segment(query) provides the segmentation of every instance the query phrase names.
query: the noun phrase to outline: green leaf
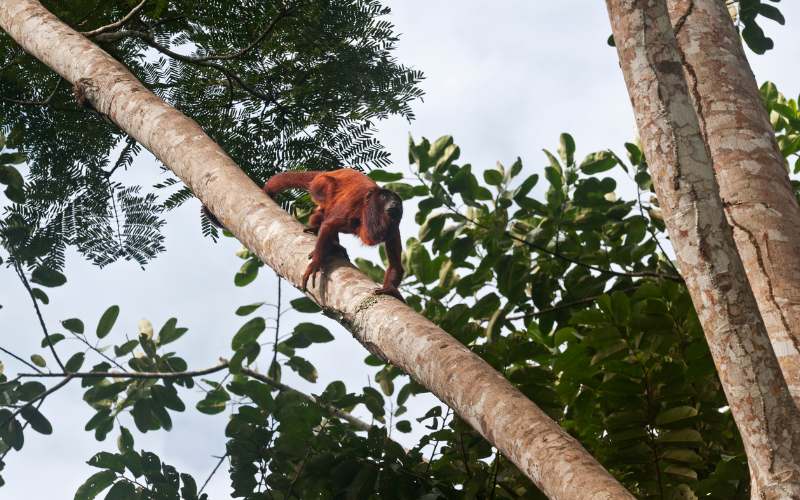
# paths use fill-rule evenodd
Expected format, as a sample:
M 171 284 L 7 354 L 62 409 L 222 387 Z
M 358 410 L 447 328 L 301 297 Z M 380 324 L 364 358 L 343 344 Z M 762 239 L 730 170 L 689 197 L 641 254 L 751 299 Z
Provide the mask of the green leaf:
M 96 334 L 98 338 L 104 338 L 112 329 L 118 317 L 120 310 L 119 306 L 115 305 L 112 305 L 103 313 L 97 325 Z
M 256 317 L 245 323 L 233 337 L 231 344 L 233 350 L 239 350 L 241 347 L 250 342 L 255 342 L 261 334 L 266 328 L 265 320 L 261 317 Z
M 662 458 L 668 460 L 689 463 L 701 463 L 705 460 L 701 456 L 692 450 L 683 448 L 675 448 L 673 449 L 668 449 L 662 452 Z
M 73 500 L 92 500 L 101 492 L 110 486 L 116 480 L 116 472 L 109 470 L 105 470 L 94 474 L 87 479 L 78 489 Z
M 130 353 L 139 345 L 139 340 L 130 340 L 118 346 L 114 346 L 114 352 L 116 357 L 120 357 Z
M 681 429 L 679 430 L 672 430 L 661 433 L 658 437 L 658 441 L 664 443 L 692 443 L 696 444 L 704 442 L 700 433 L 694 429 Z
M 361 272 L 365 274 L 373 281 L 379 283 L 383 281 L 385 273 L 382 268 L 363 258 L 357 257 L 354 262 Z
M 62 326 L 71 332 L 78 334 L 84 334 L 84 324 L 80 319 L 76 318 L 71 318 L 61 322 Z
M 50 344 L 55 345 L 66 337 L 62 334 L 58 333 L 54 333 L 42 339 L 41 343 L 41 347 L 47 347 Z
M 46 287 L 57 287 L 63 285 L 66 281 L 66 277 L 58 271 L 42 266 L 34 270 L 31 277 L 31 281 Z
M 782 13 L 774 6 L 765 3 L 761 3 L 758 7 L 758 12 L 760 15 L 773 20 L 777 22 L 782 25 L 786 24 L 785 23 L 785 19 Z
M 240 306 L 235 312 L 236 315 L 241 316 L 245 316 L 250 314 L 262 306 L 265 302 L 259 302 L 251 304 Z
M 312 364 L 305 359 L 295 355 L 294 357 L 290 358 L 286 364 L 302 377 L 310 382 L 315 383 L 317 380 L 318 374 L 316 369 L 313 364 Z
M 617 164 L 617 160 L 611 151 L 601 151 L 599 152 L 591 153 L 582 161 L 579 167 L 582 172 L 588 175 L 592 175 L 609 170 Z
M 483 176 L 486 183 L 490 185 L 497 186 L 501 185 L 504 180 L 502 173 L 496 170 L 488 169 L 483 172 Z
M 112 470 L 121 474 L 124 472 L 125 467 L 119 456 L 115 454 L 103 451 L 102 451 L 95 454 L 87 463 L 91 466 L 104 469 Z
M 242 287 L 247 285 L 257 278 L 259 268 L 262 264 L 261 261 L 256 258 L 249 258 L 242 266 L 235 276 L 234 282 L 237 287 Z
M 26 156 L 22 153 L 18 152 L 16 153 L 0 153 L 0 164 L 6 165 L 15 164 L 20 164 L 26 162 Z
M 316 313 L 322 310 L 314 301 L 307 297 L 301 297 L 291 301 L 290 304 L 296 311 L 303 313 Z
M 133 450 L 134 443 L 134 439 L 130 431 L 126 427 L 120 426 L 120 436 L 118 437 L 117 444 L 118 450 L 122 453 Z
M 104 500 L 130 500 L 136 498 L 136 491 L 134 486 L 132 483 L 125 481 L 119 481 L 114 483 L 104 498 Z
M 411 423 L 407 420 L 401 420 L 396 423 L 396 426 L 397 430 L 403 433 L 408 433 L 412 431 L 412 428 Z
M 293 336 L 301 336 L 309 341 L 313 343 L 325 343 L 333 341 L 335 339 L 326 327 L 312 323 L 304 322 L 298 324 L 293 331 Z
M 49 304 L 49 298 L 44 291 L 38 288 L 32 288 L 31 293 L 34 297 L 42 303 L 45 304 Z
M 52 425 L 37 408 L 30 404 L 25 406 L 21 409 L 20 414 L 30 425 L 33 429 L 42 434 L 48 435 L 52 433 Z
M 161 328 L 158 334 L 158 344 L 162 346 L 172 342 L 178 339 L 189 330 L 186 328 L 177 328 L 177 318 L 170 318 Z
M 34 354 L 30 356 L 31 361 L 37 366 L 40 367 L 44 367 L 46 366 L 46 362 L 44 358 L 40 355 L 36 354 Z
M 560 136 L 560 142 L 558 151 L 561 159 L 565 165 L 571 165 L 574 161 L 575 144 L 574 140 L 571 135 L 563 132 Z
M 656 416 L 656 425 L 660 426 L 695 417 L 699 414 L 696 408 L 689 406 L 680 406 L 678 407 L 671 408 L 661 412 Z
M 673 465 L 669 465 L 664 468 L 664 470 L 666 473 L 674 475 L 681 477 L 685 480 L 696 481 L 698 478 L 697 472 L 690 468 L 681 466 Z
M 377 182 L 393 182 L 398 181 L 403 179 L 403 173 L 392 173 L 377 169 L 372 169 L 367 175 L 373 180 Z
M 221 388 L 217 388 L 207 393 L 204 399 L 198 402 L 196 406 L 197 410 L 202 413 L 211 415 L 220 413 L 225 410 L 227 403 L 230 399 L 228 392 Z
M 69 358 L 65 365 L 65 370 L 68 372 L 75 372 L 79 371 L 83 364 L 86 355 L 82 352 L 78 352 Z
M 30 401 L 34 399 L 46 391 L 46 387 L 41 383 L 37 381 L 30 381 L 21 385 L 18 390 L 19 398 L 24 401 Z

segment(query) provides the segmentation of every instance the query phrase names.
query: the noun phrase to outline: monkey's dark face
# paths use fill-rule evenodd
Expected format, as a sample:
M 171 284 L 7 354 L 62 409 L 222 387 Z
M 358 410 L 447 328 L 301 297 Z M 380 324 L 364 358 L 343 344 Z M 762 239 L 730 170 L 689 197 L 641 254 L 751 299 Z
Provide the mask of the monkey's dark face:
M 397 222 L 401 220 L 403 212 L 402 199 L 395 193 L 387 189 L 381 189 L 379 195 L 384 207 L 384 210 L 391 220 Z

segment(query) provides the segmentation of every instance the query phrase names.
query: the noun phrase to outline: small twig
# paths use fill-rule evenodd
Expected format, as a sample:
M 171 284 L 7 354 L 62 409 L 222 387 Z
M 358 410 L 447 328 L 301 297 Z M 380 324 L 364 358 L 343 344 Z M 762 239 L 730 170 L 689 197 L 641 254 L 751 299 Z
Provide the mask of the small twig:
M 267 26 L 265 30 L 252 42 L 242 49 L 233 53 L 223 54 L 212 54 L 202 57 L 197 57 L 194 59 L 198 62 L 202 62 L 214 60 L 227 60 L 239 58 L 254 48 L 259 44 L 267 37 L 271 35 L 278 21 L 292 13 L 294 11 L 298 9 L 300 4 L 298 3 L 292 7 L 281 10 L 271 22 Z
M 228 456 L 227 452 L 220 457 L 217 463 L 202 485 L 198 493 L 198 497 L 200 497 L 206 487 L 221 465 Z
M 34 308 L 47 343 L 57 363 L 62 371 L 66 372 L 65 367 L 57 353 L 52 343 L 45 323 L 39 307 L 36 298 L 20 264 L 15 259 L 14 263 L 14 267 L 18 275 L 33 303 Z
M 39 373 L 45 373 L 34 365 L 19 356 L 8 350 L 0 346 L 0 351 L 2 351 L 30 368 Z
M 4 96 L 0 96 L 2 100 L 16 104 L 22 105 L 37 106 L 47 106 L 54 96 L 59 88 L 63 78 L 59 77 L 53 89 L 44 100 L 39 101 L 27 100 L 22 100 L 8 97 Z
M 0 462 L 1 464 L 9 452 L 14 448 L 9 445 L 4 452 L 0 456 Z M 22 426 L 21 429 L 23 432 L 28 426 L 30 422 L 26 420 Z M 40 399 L 37 406 L 37 410 L 42 406 L 44 399 Z M 11 420 L 9 419 L 3 426 L 7 425 Z M 27 404 L 22 406 L 28 406 Z
M 277 303 L 276 307 L 277 315 L 275 319 L 275 338 L 273 348 L 273 353 L 272 364 L 270 365 L 270 369 L 277 361 L 278 349 L 279 337 L 280 319 L 282 314 L 280 310 L 281 302 L 281 278 L 282 277 L 278 276 L 278 286 Z
M 499 464 L 502 456 L 498 449 L 495 455 L 495 459 L 493 475 L 493 479 L 491 491 L 491 495 L 489 500 L 494 500 L 498 481 Z
M 67 377 L 83 379 L 86 378 L 103 378 L 140 379 L 172 379 L 201 376 L 220 371 L 228 367 L 227 360 L 215 366 L 200 370 L 176 372 L 105 372 L 75 372 L 53 373 L 22 373 L 17 376 L 24 378 L 57 377 Z
M 251 377 L 261 381 L 281 391 L 290 391 L 298 395 L 309 402 L 325 410 L 332 415 L 338 418 L 346 421 L 361 431 L 369 431 L 373 426 L 349 413 L 324 402 L 314 396 L 309 395 L 291 387 L 276 381 L 269 377 L 253 370 L 246 368 L 242 368 L 241 372 Z
M 86 340 L 83 336 L 78 334 L 72 333 L 73 337 L 81 342 L 86 345 L 89 349 L 93 351 L 109 362 L 125 372 L 127 372 L 127 369 L 114 359 L 107 355 L 98 348 Z M 67 371 L 63 368 L 62 366 L 62 371 Z
M 468 459 L 466 451 L 463 440 L 463 432 L 459 432 L 458 437 L 459 445 L 466 474 L 468 478 L 472 478 L 472 473 L 469 467 L 468 463 Z
M 134 7 L 129 13 L 119 20 L 115 22 L 91 31 L 80 32 L 87 37 L 92 37 L 118 28 L 126 23 L 142 9 L 147 0 L 142 0 L 139 4 Z
M 547 313 L 556 312 L 560 310 L 567 309 L 576 306 L 594 302 L 599 298 L 607 293 L 605 293 L 581 299 L 536 311 L 505 318 L 509 321 L 530 318 L 537 317 Z M 638 289 L 639 285 L 624 288 L 617 291 L 628 292 Z
M 15 411 L 0 425 L 0 427 L 4 427 L 21 413 L 24 408 L 33 404 L 38 401 L 43 401 L 48 396 L 64 386 L 74 378 L 71 374 L 64 374 L 64 379 L 60 381 L 55 385 L 49 389 L 43 392 Z M 48 374 L 44 374 L 46 377 Z
M 425 474 L 428 474 L 439 444 L 441 439 L 437 438 L 432 449 L 430 457 L 426 463 L 426 467 Z M 444 428 L 445 424 L 451 413 L 452 410 L 449 406 L 444 418 L 442 420 L 442 424 L 441 428 Z

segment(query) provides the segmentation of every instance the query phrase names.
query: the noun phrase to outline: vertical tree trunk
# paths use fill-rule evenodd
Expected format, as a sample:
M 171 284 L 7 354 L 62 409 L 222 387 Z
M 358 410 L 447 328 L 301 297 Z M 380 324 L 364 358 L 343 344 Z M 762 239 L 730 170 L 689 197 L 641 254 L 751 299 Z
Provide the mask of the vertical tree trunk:
M 665 0 L 607 0 L 614 38 L 656 191 L 679 264 L 704 330 L 732 412 L 743 439 L 751 468 L 753 490 L 763 498 L 800 498 L 800 414 L 793 402 L 772 349 L 735 245 L 719 196 L 712 166 L 688 92 Z
M 739 36 L 723 0 L 668 0 L 668 6 L 677 38 L 679 53 L 703 135 L 709 148 L 727 218 L 733 229 L 736 244 L 775 351 L 795 402 L 800 406 L 800 209 L 789 181 L 784 159 L 778 147 L 754 77 L 745 56 Z
M 552 499 L 611 500 L 633 498 L 584 448 L 498 373 L 451 336 L 397 300 L 372 294 L 375 284 L 355 268 L 340 261 L 326 267 L 324 276 L 310 292 L 323 306 L 355 335 L 369 350 L 395 364 L 453 408 Z M 187 184 L 201 200 L 240 241 L 283 277 L 298 287 L 315 239 L 303 233 L 301 225 L 269 199 L 193 121 L 148 91 L 124 66 L 48 12 L 35 0 L 0 0 L 0 26 L 21 46 L 68 81 L 79 84 L 94 107 L 145 146 Z

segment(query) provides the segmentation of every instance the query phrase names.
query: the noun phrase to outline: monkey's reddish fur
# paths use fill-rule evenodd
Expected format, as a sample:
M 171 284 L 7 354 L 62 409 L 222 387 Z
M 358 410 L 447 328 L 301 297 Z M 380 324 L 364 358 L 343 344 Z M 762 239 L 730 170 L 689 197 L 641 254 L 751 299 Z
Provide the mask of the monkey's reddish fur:
M 384 242 L 389 263 L 383 286 L 375 293 L 391 295 L 402 300 L 398 287 L 404 272 L 401 263 L 401 241 L 398 227 L 402 211 L 402 202 L 396 194 L 380 187 L 366 175 L 353 169 L 346 168 L 329 172 L 284 172 L 271 177 L 264 187 L 264 191 L 271 197 L 284 190 L 294 188 L 307 190 L 317 207 L 310 217 L 308 231 L 318 235 L 318 240 L 303 279 L 303 286 L 305 290 L 309 276 L 313 276 L 314 282 L 323 262 L 338 246 L 338 233 L 356 234 L 366 245 L 375 245 Z

